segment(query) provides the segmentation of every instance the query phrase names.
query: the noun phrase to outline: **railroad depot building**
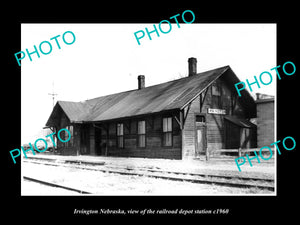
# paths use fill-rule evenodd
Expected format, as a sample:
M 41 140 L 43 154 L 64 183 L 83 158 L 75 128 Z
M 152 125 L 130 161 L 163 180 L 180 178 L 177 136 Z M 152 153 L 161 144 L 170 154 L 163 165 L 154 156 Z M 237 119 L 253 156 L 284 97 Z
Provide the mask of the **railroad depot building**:
M 46 124 L 52 131 L 56 132 L 62 128 L 67 128 L 72 134 L 71 140 L 65 143 L 58 142 L 57 151 L 64 155 L 89 155 L 135 157 L 158 158 L 178 159 L 197 158 L 201 155 L 208 155 L 213 151 L 224 149 L 253 148 L 257 146 L 256 125 L 249 120 L 256 117 L 256 103 L 246 89 L 241 92 L 242 96 L 238 96 L 234 84 L 240 81 L 230 67 L 226 66 L 197 74 L 197 58 L 188 58 L 189 76 L 183 78 L 151 86 L 145 88 L 145 75 L 138 76 L 138 89 L 104 96 L 80 102 L 58 101 L 55 106 Z

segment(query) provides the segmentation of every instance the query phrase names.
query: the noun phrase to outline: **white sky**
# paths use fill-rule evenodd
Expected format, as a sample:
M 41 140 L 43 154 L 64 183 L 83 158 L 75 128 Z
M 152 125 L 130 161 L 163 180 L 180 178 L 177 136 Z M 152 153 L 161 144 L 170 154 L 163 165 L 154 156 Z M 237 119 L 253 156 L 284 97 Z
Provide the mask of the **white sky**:
M 155 33 L 151 34 L 152 41 L 146 36 L 140 41 L 142 45 L 138 45 L 133 33 L 146 27 L 150 30 L 154 24 L 21 24 L 21 51 L 25 51 L 27 47 L 30 52 L 34 51 L 33 45 L 39 46 L 42 41 L 49 41 L 52 45 L 52 52 L 48 55 L 41 54 L 39 59 L 36 54 L 31 55 L 33 62 L 27 57 L 21 61 L 21 111 L 21 129 L 22 144 L 35 141 L 37 133 L 44 127 L 52 111 L 52 98 L 49 94 L 52 90 L 52 82 L 54 82 L 54 92 L 58 94 L 55 100 L 74 101 L 81 101 L 109 94 L 130 90 L 137 88 L 137 75 L 145 75 L 146 86 L 157 84 L 186 76 L 188 71 L 188 57 L 197 57 L 197 73 L 227 65 L 231 67 L 241 81 L 248 79 L 254 82 L 253 75 L 259 76 L 262 71 L 270 71 L 273 75 L 273 82 L 267 86 L 261 85 L 260 89 L 253 85 L 253 93 L 257 92 L 275 95 L 276 87 L 275 71 L 269 70 L 276 66 L 276 24 L 186 24 L 182 22 L 179 29 L 176 24 L 172 24 L 172 30 L 167 34 L 160 33 L 160 38 Z M 59 50 L 54 40 L 50 41 L 53 36 L 61 35 L 67 31 L 72 31 L 76 37 L 76 41 L 71 45 L 66 45 L 59 36 L 58 40 L 62 49 Z M 46 43 L 42 50 L 47 51 Z

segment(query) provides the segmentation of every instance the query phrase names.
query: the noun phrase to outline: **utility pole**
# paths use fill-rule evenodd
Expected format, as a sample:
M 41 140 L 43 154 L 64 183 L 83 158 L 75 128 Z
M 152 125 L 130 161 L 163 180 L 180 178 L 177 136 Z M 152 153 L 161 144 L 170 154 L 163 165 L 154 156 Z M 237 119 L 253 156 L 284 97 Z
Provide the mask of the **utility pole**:
M 52 83 L 52 90 L 53 88 L 52 93 L 49 93 L 47 94 L 52 96 L 53 104 L 53 109 L 54 107 L 54 96 L 59 94 L 55 93 L 54 92 L 54 80 Z

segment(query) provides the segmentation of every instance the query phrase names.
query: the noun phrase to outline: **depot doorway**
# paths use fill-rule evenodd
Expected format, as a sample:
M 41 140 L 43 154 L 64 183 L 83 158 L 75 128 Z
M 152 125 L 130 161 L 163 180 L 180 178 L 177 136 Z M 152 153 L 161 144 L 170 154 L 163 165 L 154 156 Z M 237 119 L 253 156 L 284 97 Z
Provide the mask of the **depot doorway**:
M 206 137 L 206 119 L 204 115 L 196 115 L 195 118 L 196 123 L 195 126 L 195 157 L 198 158 L 202 155 L 206 155 L 207 140 Z

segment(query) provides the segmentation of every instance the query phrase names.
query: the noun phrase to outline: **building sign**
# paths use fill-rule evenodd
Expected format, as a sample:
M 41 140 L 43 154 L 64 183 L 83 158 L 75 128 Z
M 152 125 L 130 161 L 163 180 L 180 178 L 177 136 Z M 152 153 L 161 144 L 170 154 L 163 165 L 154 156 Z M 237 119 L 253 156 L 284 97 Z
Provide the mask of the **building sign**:
M 219 114 L 226 115 L 226 110 L 224 109 L 216 109 L 208 108 L 208 113 L 211 114 Z

